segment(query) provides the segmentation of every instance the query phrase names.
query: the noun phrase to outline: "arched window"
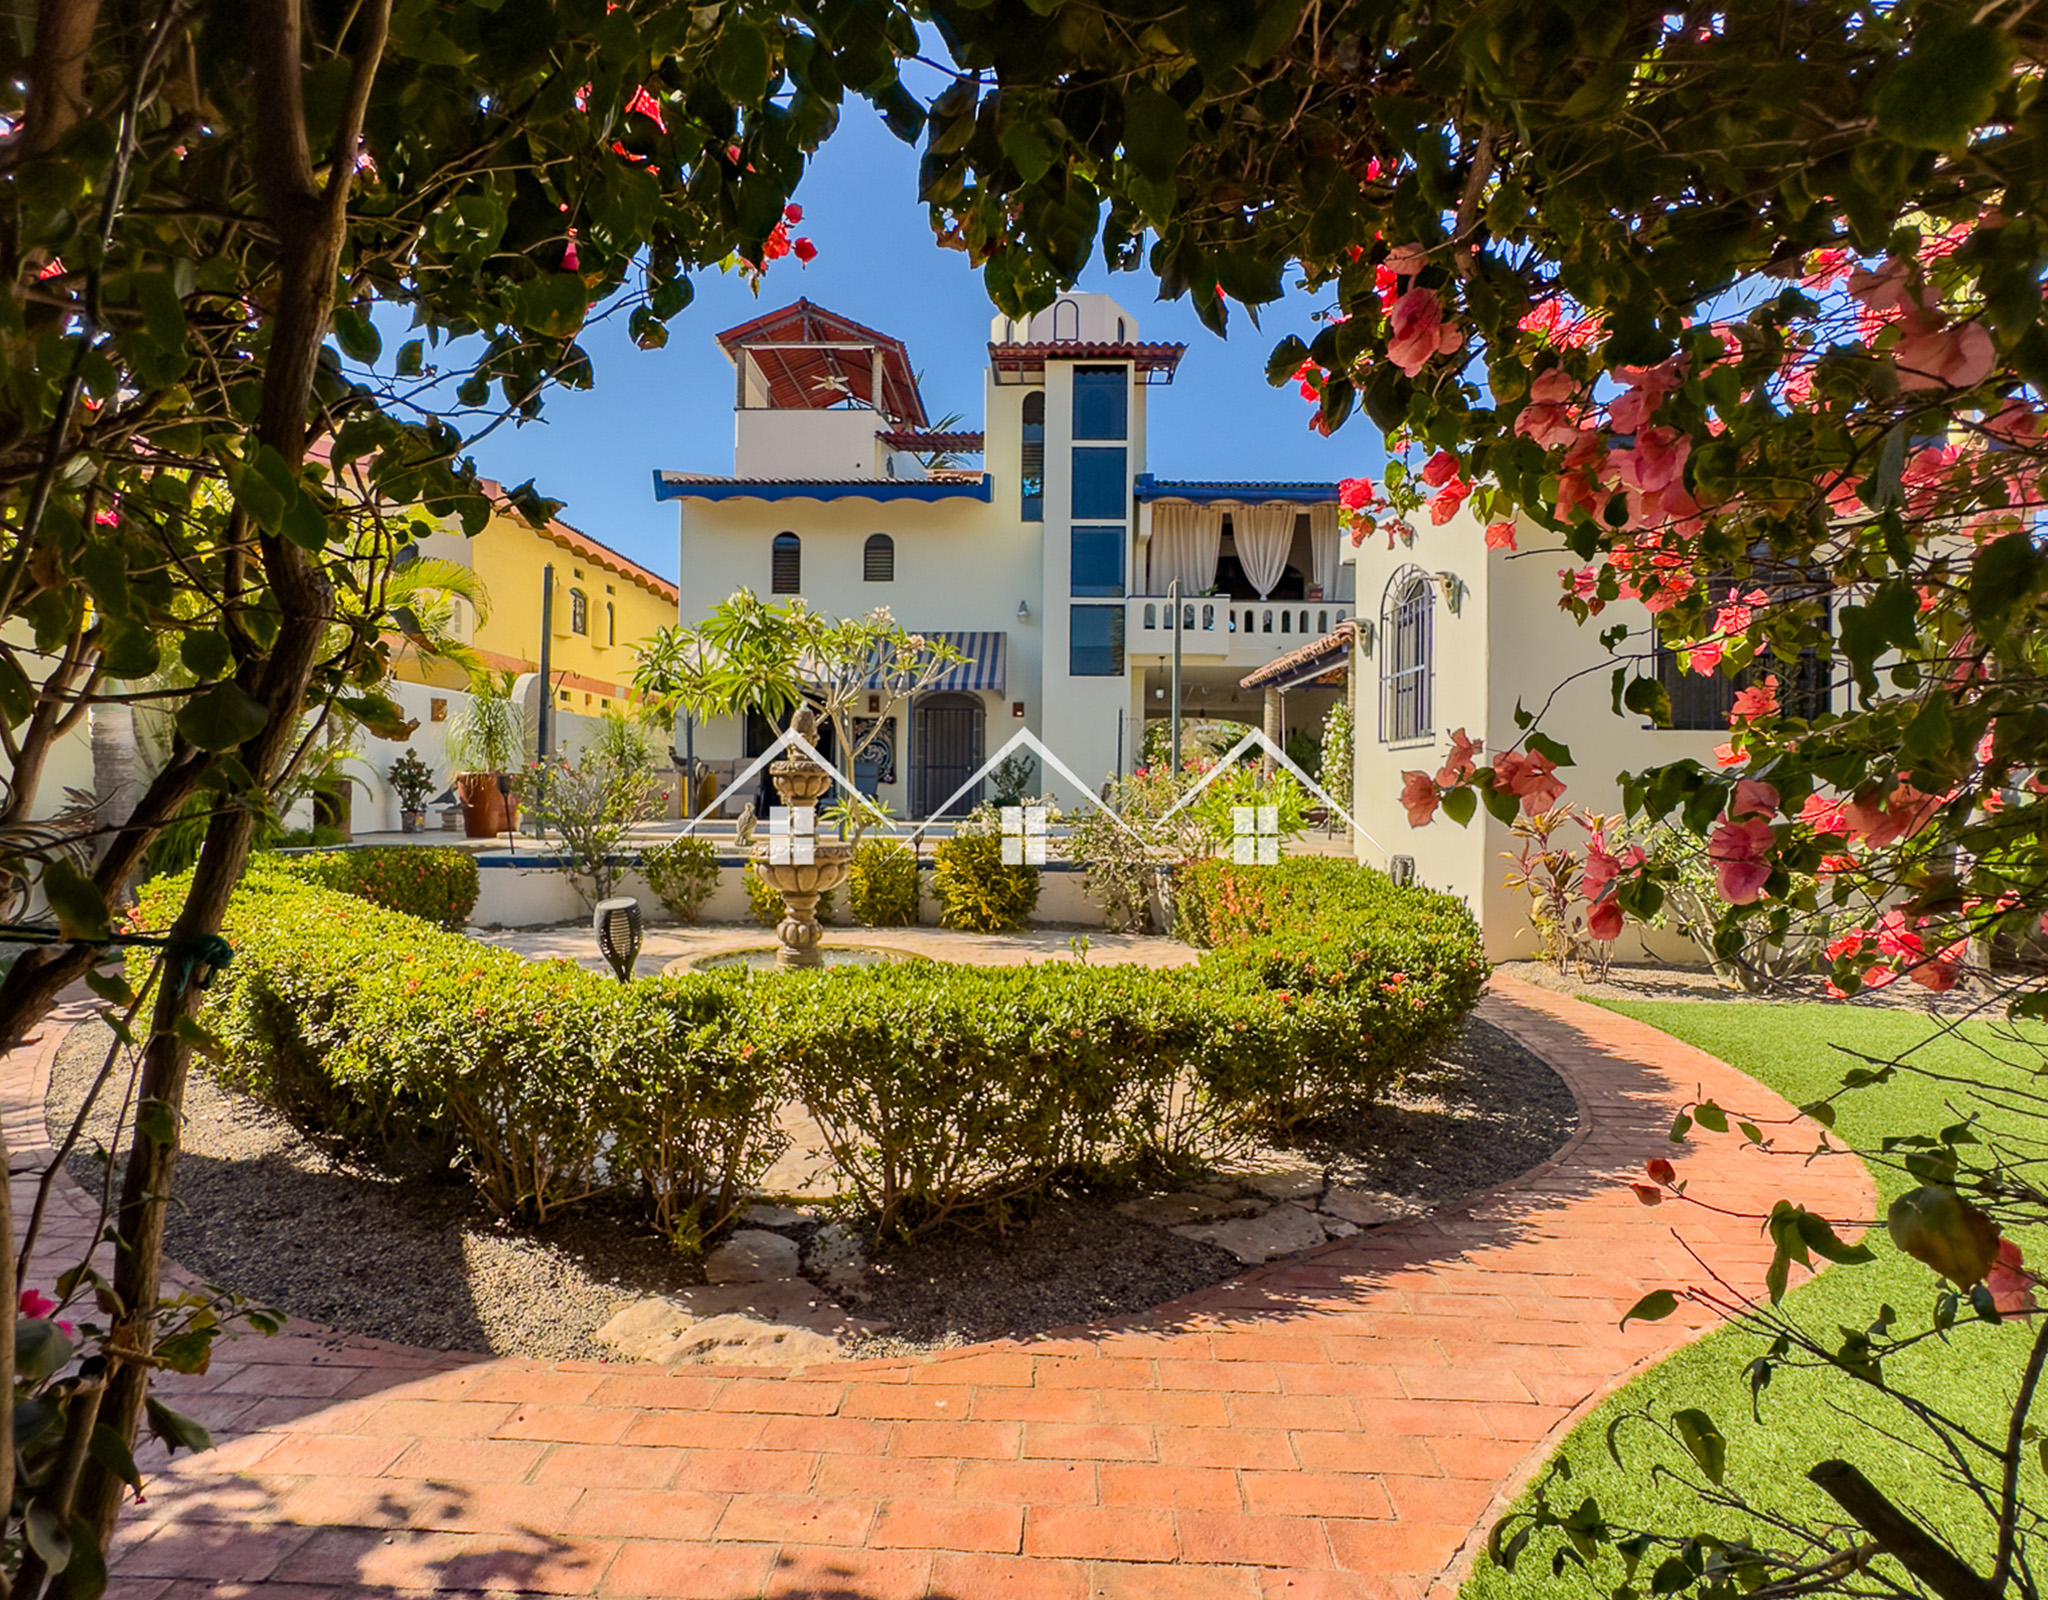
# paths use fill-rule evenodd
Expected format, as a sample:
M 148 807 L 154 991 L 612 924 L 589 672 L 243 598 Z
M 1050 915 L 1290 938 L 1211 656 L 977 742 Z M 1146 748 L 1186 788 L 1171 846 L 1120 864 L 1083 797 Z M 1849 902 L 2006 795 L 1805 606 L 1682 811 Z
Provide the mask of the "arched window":
M 863 575 L 865 582 L 892 582 L 894 578 L 894 546 L 892 537 L 884 533 L 874 533 L 865 540 Z
M 616 646 L 616 608 L 614 602 L 607 602 L 605 607 L 606 617 L 606 642 L 608 646 Z
M 1041 388 L 1024 396 L 1022 411 L 1020 473 L 1021 497 L 1021 519 L 1025 521 L 1043 521 L 1045 393 Z
M 801 540 L 792 532 L 785 531 L 776 535 L 772 544 L 770 593 L 779 594 L 797 594 L 801 592 Z
M 1122 343 L 1126 341 L 1126 328 L 1125 319 L 1120 317 L 1117 321 L 1117 342 Z
M 587 636 L 589 629 L 589 604 L 587 594 L 581 589 L 572 588 L 569 595 L 570 605 L 570 630 L 573 634 Z
M 1080 334 L 1079 304 L 1070 299 L 1063 299 L 1057 302 L 1053 310 L 1053 325 L 1052 336 L 1054 341 L 1078 341 Z
M 1397 573 L 1388 586 L 1382 617 L 1382 741 L 1391 743 L 1427 738 L 1432 735 L 1433 643 L 1434 584 L 1428 574 L 1412 566 Z

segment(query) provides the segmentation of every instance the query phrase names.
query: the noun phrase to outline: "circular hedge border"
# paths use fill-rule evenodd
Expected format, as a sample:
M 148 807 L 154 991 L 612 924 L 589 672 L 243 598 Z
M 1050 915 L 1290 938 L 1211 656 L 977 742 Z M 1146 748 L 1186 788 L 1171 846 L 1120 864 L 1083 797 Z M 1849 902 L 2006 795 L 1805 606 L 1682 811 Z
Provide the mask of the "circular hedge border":
M 1471 915 L 1456 900 L 1333 858 L 1300 858 L 1269 867 L 1191 864 L 1175 880 L 1181 935 L 1206 949 L 1198 963 L 1169 970 L 1070 961 L 1001 969 L 919 961 L 825 972 L 679 974 L 623 984 L 565 961 L 537 962 L 312 881 L 291 864 L 259 859 L 236 891 L 225 930 L 237 953 L 209 990 L 201 1020 L 218 1038 L 220 1070 L 303 1125 L 385 1153 L 411 1148 L 466 1168 L 497 1211 L 538 1221 L 603 1192 L 634 1196 L 663 1234 L 687 1246 L 727 1220 L 780 1151 L 777 1111 L 792 1099 L 808 1108 L 845 1185 L 885 1226 L 920 1227 L 961 1208 L 1024 1196 L 1074 1172 L 1149 1173 L 1213 1159 L 1278 1124 L 1374 1096 L 1447 1043 L 1477 999 L 1487 970 Z M 146 886 L 134 922 L 165 927 L 182 899 L 182 879 Z

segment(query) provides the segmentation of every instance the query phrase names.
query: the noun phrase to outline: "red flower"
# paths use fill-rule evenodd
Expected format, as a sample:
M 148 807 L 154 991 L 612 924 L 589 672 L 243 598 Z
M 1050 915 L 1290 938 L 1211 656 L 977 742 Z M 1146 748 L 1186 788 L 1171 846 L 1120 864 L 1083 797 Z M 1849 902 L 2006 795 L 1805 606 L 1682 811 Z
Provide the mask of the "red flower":
M 786 223 L 796 225 L 802 222 L 804 213 L 801 206 L 791 202 L 785 206 L 783 216 Z
M 798 237 L 791 246 L 792 252 L 799 261 L 806 264 L 815 259 L 818 253 L 816 247 L 808 237 Z
M 660 104 L 644 86 L 638 87 L 625 109 L 627 114 L 639 114 L 654 122 L 659 130 L 666 133 L 666 126 Z

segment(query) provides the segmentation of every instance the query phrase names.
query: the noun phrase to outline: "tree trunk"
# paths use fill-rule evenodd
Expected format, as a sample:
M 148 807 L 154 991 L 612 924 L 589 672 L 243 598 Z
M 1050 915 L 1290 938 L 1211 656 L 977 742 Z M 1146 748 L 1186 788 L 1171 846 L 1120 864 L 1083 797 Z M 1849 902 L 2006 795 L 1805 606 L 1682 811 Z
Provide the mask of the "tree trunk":
M 346 205 L 364 115 L 389 26 L 390 0 L 370 0 L 359 16 L 349 89 L 329 153 L 327 184 L 319 185 L 309 154 L 302 89 L 301 0 L 268 0 L 253 11 L 255 94 L 258 112 L 254 154 L 259 193 L 284 243 L 256 434 L 296 471 L 304 462 L 308 411 L 319 350 L 327 332 L 347 220 Z M 169 1110 L 174 1134 L 165 1144 L 137 1136 L 130 1153 L 118 1213 L 114 1285 L 122 1310 L 115 1321 L 103 1420 L 132 1445 L 148 1398 L 155 1309 L 161 1290 L 162 1240 L 178 1151 L 177 1132 L 192 1049 L 174 1030 L 199 1009 L 200 990 L 161 985 L 137 1088 L 138 1101 L 159 1099 Z M 292 756 L 299 720 L 334 608 L 334 585 L 319 562 L 291 542 L 259 534 L 254 545 L 283 621 L 269 656 L 245 659 L 236 679 L 268 712 L 266 726 L 237 753 L 260 786 L 271 784 Z M 243 873 L 257 822 L 251 810 L 235 806 L 216 815 L 172 937 L 195 938 L 219 932 L 231 893 Z M 110 1539 L 124 1486 L 120 1478 L 95 1460 L 80 1490 L 77 1509 Z M 246 551 L 248 523 L 238 511 L 230 523 L 230 544 Z

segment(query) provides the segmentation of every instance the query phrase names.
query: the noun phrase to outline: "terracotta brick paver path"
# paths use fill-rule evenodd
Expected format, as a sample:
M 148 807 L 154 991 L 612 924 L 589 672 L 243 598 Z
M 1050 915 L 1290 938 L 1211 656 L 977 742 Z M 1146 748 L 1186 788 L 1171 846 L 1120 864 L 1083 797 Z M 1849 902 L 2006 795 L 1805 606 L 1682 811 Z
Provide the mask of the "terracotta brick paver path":
M 793 1373 L 461 1358 L 299 1328 L 273 1339 L 239 1338 L 175 1397 L 216 1431 L 219 1448 L 159 1473 L 116 1546 L 116 1599 L 450 1591 L 797 1600 L 1412 1600 L 1451 1594 L 1492 1518 L 1591 1402 L 1701 1329 L 1698 1319 L 1616 1328 L 1622 1312 L 1648 1288 L 1700 1279 L 1675 1232 L 1736 1285 L 1759 1282 L 1766 1257 L 1755 1226 L 1685 1207 L 1641 1207 L 1623 1184 L 1650 1155 L 1676 1153 L 1681 1175 L 1714 1203 L 1754 1212 L 1788 1190 L 1835 1217 L 1864 1217 L 1873 1203 L 1864 1169 L 1849 1157 L 1805 1168 L 1717 1138 L 1678 1154 L 1663 1139 L 1675 1106 L 1702 1094 L 1767 1115 L 1790 1109 L 1728 1066 L 1621 1017 L 1506 980 L 1485 1011 L 1565 1073 L 1583 1105 L 1582 1131 L 1553 1161 L 1472 1203 L 1335 1244 L 1138 1316 L 1053 1337 L 975 1347 L 924 1360 L 825 1365 Z M 41 1044 L 15 1052 L 0 1088 L 16 1160 L 43 1141 L 39 1104 L 61 1018 Z M 78 1247 L 91 1230 L 83 1195 L 65 1187 L 52 1220 L 53 1242 Z

